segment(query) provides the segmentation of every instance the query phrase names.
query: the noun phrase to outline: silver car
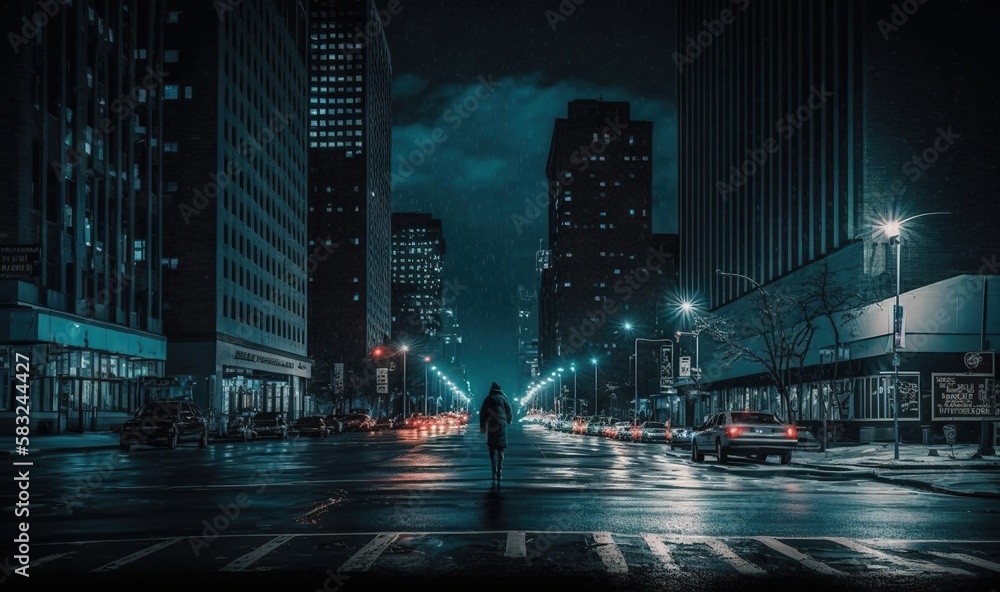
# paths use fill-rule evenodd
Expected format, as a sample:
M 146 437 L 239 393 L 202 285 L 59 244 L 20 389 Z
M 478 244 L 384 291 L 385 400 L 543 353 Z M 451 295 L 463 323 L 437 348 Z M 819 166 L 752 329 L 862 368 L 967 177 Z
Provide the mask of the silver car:
M 694 462 L 703 462 L 705 453 L 715 455 L 719 463 L 726 463 L 728 456 L 749 456 L 762 460 L 771 455 L 780 455 L 781 464 L 789 464 L 798 439 L 797 428 L 793 425 L 784 423 L 775 414 L 750 411 L 727 411 L 714 414 L 702 425 L 695 428 L 691 442 L 691 457 Z

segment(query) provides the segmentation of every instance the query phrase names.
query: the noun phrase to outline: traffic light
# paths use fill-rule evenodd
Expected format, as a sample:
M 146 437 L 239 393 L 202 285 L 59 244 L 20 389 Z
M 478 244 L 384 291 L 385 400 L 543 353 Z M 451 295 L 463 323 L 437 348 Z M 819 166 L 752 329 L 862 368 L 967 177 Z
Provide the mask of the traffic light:
M 384 352 L 384 348 L 380 346 L 374 348 L 372 352 L 372 356 L 376 358 L 380 358 L 383 354 Z

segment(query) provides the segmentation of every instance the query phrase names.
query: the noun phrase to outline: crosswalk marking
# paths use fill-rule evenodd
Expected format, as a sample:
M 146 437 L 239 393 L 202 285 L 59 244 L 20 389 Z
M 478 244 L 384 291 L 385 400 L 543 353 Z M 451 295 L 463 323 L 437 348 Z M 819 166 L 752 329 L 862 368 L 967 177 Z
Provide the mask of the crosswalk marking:
M 702 541 L 722 557 L 735 569 L 742 574 L 753 575 L 760 575 L 768 573 L 765 570 L 738 556 L 733 550 L 720 540 L 711 538 L 707 538 Z
M 930 551 L 931 554 L 945 558 L 958 560 L 982 568 L 1000 572 L 1000 563 L 990 561 L 962 553 L 949 553 Z
M 357 552 L 340 567 L 340 572 L 348 572 L 367 571 L 384 550 L 397 539 L 400 533 L 379 533 L 376 537 Z
M 848 548 L 856 552 L 872 556 L 891 563 L 904 567 L 908 570 L 923 571 L 942 573 L 950 573 L 954 575 L 974 575 L 970 572 L 957 568 L 942 566 L 928 562 L 908 559 L 892 555 L 851 540 L 843 538 L 831 538 L 830 540 L 838 544 Z
M 597 552 L 609 573 L 627 573 L 628 569 L 625 559 L 609 532 L 598 532 L 593 535 Z
M 822 562 L 818 561 L 794 548 L 779 541 L 772 537 L 754 537 L 755 539 L 769 547 L 787 556 L 800 562 L 813 570 L 826 575 L 844 575 L 844 572 L 831 567 Z
M 675 563 L 669 550 L 666 546 L 663 540 L 654 534 L 647 533 L 642 535 L 643 539 L 652 553 L 659 558 L 662 567 L 672 571 L 679 570 L 679 566 Z
M 511 557 L 522 558 L 526 557 L 526 536 L 524 531 L 513 531 L 508 532 L 506 544 L 505 557 Z
M 250 552 L 236 559 L 219 571 L 242 571 L 278 547 L 292 539 L 296 535 L 282 535 L 274 538 Z
M 172 539 L 166 540 L 121 558 L 94 569 L 92 572 L 97 572 L 112 571 L 118 569 L 135 561 L 181 541 L 184 537 L 178 537 Z

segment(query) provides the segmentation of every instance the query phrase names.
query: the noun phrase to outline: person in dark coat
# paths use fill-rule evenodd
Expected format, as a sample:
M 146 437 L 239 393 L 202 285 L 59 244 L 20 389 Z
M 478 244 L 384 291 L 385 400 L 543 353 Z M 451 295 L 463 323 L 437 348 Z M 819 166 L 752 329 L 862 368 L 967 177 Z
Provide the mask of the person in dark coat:
M 492 470 L 492 477 L 498 480 L 502 479 L 502 472 L 504 457 L 504 451 L 508 444 L 507 437 L 507 428 L 512 419 L 512 411 L 508 400 L 498 384 L 494 382 L 491 386 L 489 393 L 483 402 L 479 413 L 480 421 L 480 431 L 487 433 L 487 445 L 490 455 Z

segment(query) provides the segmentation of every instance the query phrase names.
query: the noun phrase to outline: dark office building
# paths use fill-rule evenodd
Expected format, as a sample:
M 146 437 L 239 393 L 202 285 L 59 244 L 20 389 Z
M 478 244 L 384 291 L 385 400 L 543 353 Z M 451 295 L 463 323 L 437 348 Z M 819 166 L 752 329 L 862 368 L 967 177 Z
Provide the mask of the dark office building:
M 817 3 L 772 0 L 744 3 L 684 0 L 678 3 L 678 52 L 674 56 L 679 86 L 679 186 L 682 289 L 701 299 L 704 309 L 726 312 L 757 287 L 739 274 L 773 290 L 805 283 L 827 262 L 850 277 L 854 289 L 872 295 L 865 312 L 839 335 L 817 334 L 804 364 L 814 367 L 835 348 L 849 358 L 851 377 L 837 387 L 808 383 L 795 385 L 792 408 L 800 420 L 818 420 L 823 414 L 823 387 L 845 392 L 833 406 L 832 419 L 860 424 L 883 440 L 893 419 L 890 357 L 898 248 L 900 301 L 905 310 L 907 347 L 900 368 L 913 404 L 900 415 L 905 438 L 917 437 L 917 426 L 941 419 L 971 419 L 939 413 L 935 404 L 939 391 L 932 374 L 969 371 L 961 362 L 963 352 L 992 351 L 1000 330 L 991 297 L 999 243 L 1000 205 L 994 194 L 1000 150 L 995 138 L 1000 120 L 1000 87 L 990 64 L 997 52 L 998 11 L 989 2 L 921 3 L 845 0 Z M 745 388 L 760 368 L 738 365 L 703 377 L 715 392 L 695 414 L 732 406 L 780 409 L 766 380 Z M 890 243 L 879 229 L 884 221 L 913 218 L 903 225 L 901 248 Z
M 326 249 L 307 247 L 307 101 L 306 88 L 307 14 L 303 2 L 274 3 L 264 0 L 212 4 L 195 0 L 168 0 L 165 22 L 165 64 L 171 75 L 164 89 L 164 237 L 165 329 L 169 338 L 168 373 L 191 376 L 195 383 L 194 400 L 214 416 L 213 427 L 224 431 L 227 417 L 246 409 L 286 412 L 292 419 L 311 410 L 305 397 L 312 364 L 306 356 L 307 330 L 306 269 L 330 255 Z
M 339 389 L 353 383 L 349 375 L 363 372 L 365 358 L 377 343 L 387 343 L 391 332 L 391 216 L 390 158 L 391 142 L 391 65 L 388 47 L 373 0 L 314 0 L 310 5 L 309 186 L 309 239 L 337 246 L 334 256 L 309 270 L 310 323 L 309 353 L 316 361 L 315 387 Z
M 445 245 L 441 221 L 428 214 L 406 212 L 392 214 L 392 287 L 393 319 L 391 339 L 393 343 L 406 343 L 417 354 L 430 353 L 434 348 L 433 341 L 437 339 L 441 324 L 440 312 L 443 304 L 443 268 Z
M 538 377 L 540 371 L 538 363 L 539 295 L 537 283 L 530 286 L 518 285 L 518 366 L 517 373 L 518 379 L 517 390 L 518 396 L 526 391 L 531 381 Z
M 162 385 L 168 348 L 163 333 L 161 273 L 162 246 L 161 99 L 165 85 L 172 83 L 172 69 L 163 57 L 164 4 L 157 0 L 46 2 L 11 0 L 0 7 L 0 23 L 10 44 L 0 55 L 5 87 L 0 96 L 0 333 L 0 432 L 14 433 L 16 407 L 29 399 L 31 433 L 106 430 L 121 423 L 146 397 L 163 391 Z
M 596 359 L 608 390 L 622 400 L 631 375 L 628 366 L 636 338 L 656 338 L 656 308 L 676 273 L 676 237 L 652 234 L 652 122 L 631 120 L 629 103 L 579 99 L 569 103 L 567 117 L 556 120 L 547 165 L 549 188 L 549 262 L 541 277 L 539 362 L 543 375 L 558 367 Z

